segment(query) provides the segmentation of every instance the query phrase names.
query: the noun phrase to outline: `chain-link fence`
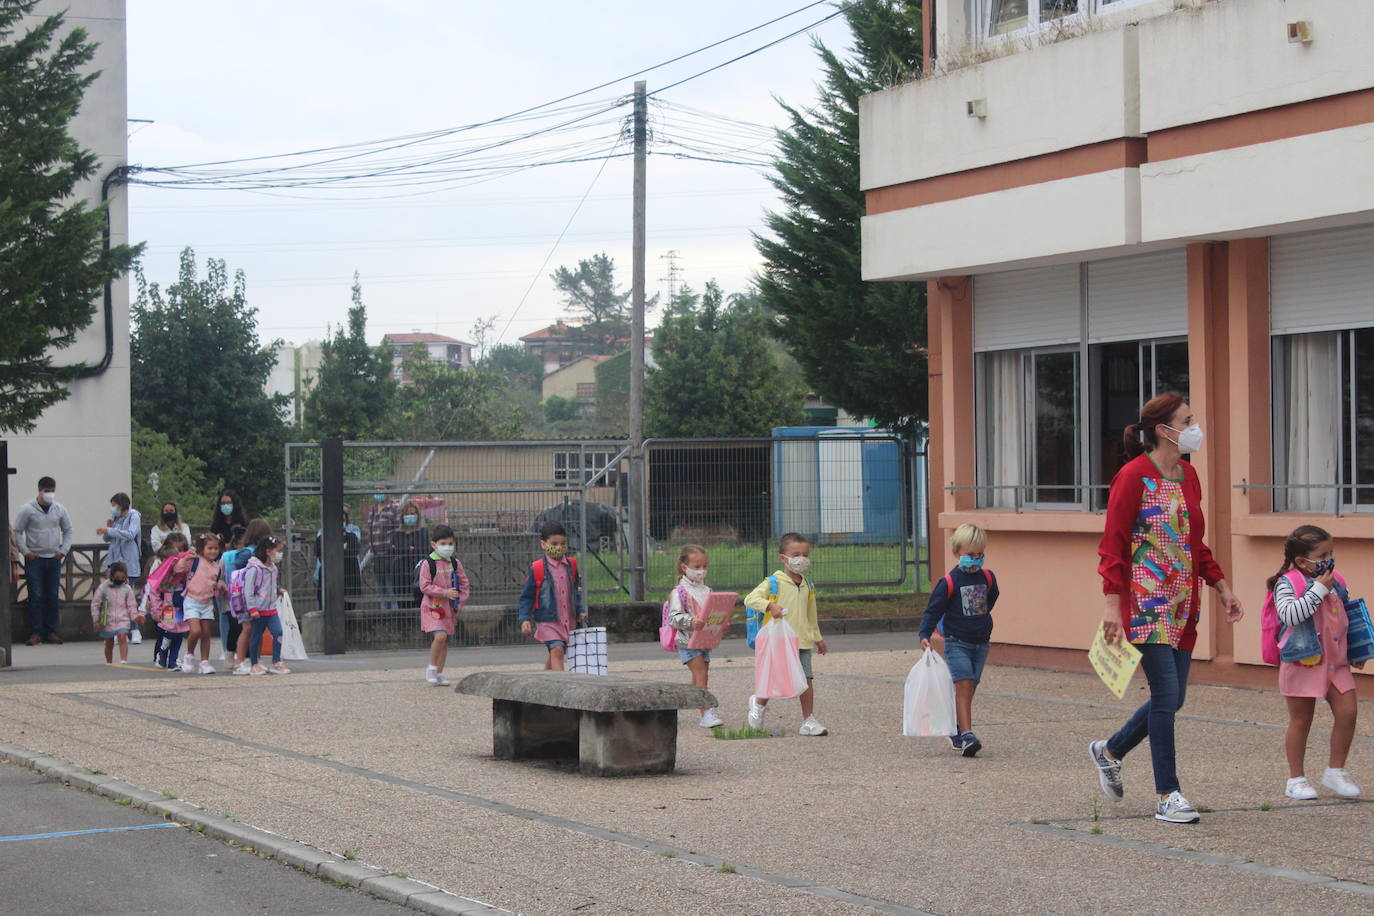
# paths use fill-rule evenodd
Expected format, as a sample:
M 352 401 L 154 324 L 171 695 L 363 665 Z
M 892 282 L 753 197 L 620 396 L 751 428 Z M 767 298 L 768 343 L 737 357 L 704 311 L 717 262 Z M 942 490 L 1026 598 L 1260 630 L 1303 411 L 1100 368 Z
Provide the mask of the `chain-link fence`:
M 891 433 L 798 429 L 795 434 L 756 439 L 688 440 L 651 440 L 646 443 L 648 552 L 648 588 L 656 594 L 670 589 L 676 581 L 676 563 L 682 544 L 695 543 L 709 548 L 711 585 L 720 590 L 751 589 L 778 567 L 778 539 L 787 532 L 801 533 L 812 541 L 813 579 L 826 592 L 911 592 L 928 576 L 928 554 L 925 539 L 925 459 L 904 438 Z
M 344 443 L 343 573 L 346 644 L 352 649 L 424 647 L 429 637 L 421 632 L 414 593 L 417 565 L 430 553 L 434 526 L 447 525 L 454 530 L 456 551 L 470 582 L 473 596 L 458 621 L 455 645 L 492 645 L 522 641 L 513 609 L 532 561 L 540 555 L 538 531 L 549 520 L 564 523 L 573 551 L 581 557 L 592 600 L 620 591 L 627 580 L 624 511 L 625 443 L 616 441 L 433 443 Z M 288 561 L 284 576 L 298 608 L 307 613 L 322 606 L 321 453 L 317 444 L 287 445 L 286 522 Z
M 449 525 L 473 591 L 454 638 L 456 646 L 522 643 L 514 608 L 532 562 L 540 555 L 538 530 L 548 520 L 564 523 L 591 602 L 629 600 L 631 578 L 628 522 L 630 499 L 640 493 L 646 500 L 646 583 L 649 598 L 672 589 L 680 547 L 700 543 L 710 550 L 712 586 L 721 590 L 748 590 L 778 567 L 778 537 L 794 530 L 813 540 L 814 581 L 829 594 L 919 591 L 929 580 L 924 453 L 904 438 L 887 432 L 797 430 L 797 434 L 755 439 L 650 440 L 645 447 L 646 481 L 636 489 L 629 480 L 628 443 L 616 440 L 464 443 L 343 443 L 343 587 L 345 643 L 350 649 L 424 647 L 429 637 L 420 631 L 414 592 L 417 566 L 430 551 L 433 527 Z M 286 583 L 300 612 L 307 613 L 322 606 L 321 460 L 318 444 L 293 444 L 286 447 Z

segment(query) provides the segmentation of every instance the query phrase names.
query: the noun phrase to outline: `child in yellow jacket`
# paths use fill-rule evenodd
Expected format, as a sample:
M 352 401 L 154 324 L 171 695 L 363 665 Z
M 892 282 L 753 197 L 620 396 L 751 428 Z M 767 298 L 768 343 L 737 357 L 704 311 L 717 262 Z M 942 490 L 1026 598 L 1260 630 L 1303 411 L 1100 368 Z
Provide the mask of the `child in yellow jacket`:
M 812 663 L 813 651 L 825 656 L 828 650 L 819 628 L 814 589 L 806 575 L 810 568 L 811 543 L 801 534 L 787 533 L 780 540 L 779 555 L 782 565 L 780 570 L 760 583 L 745 600 L 746 607 L 763 616 L 784 617 L 798 636 L 800 661 L 807 679 L 807 689 L 799 697 L 804 720 L 798 732 L 803 736 L 824 736 L 828 730 L 814 718 L 814 687 Z M 762 730 L 767 701 L 751 694 L 748 703 L 748 727 Z

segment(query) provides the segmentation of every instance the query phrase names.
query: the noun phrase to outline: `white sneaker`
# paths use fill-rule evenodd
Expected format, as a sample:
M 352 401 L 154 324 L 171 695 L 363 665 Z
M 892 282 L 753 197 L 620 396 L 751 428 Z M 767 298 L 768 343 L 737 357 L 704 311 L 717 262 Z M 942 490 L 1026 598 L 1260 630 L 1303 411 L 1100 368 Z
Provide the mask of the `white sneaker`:
M 122 665 L 126 665 L 129 664 L 128 660 L 126 659 L 119 659 L 117 663 Z
M 248 673 L 253 676 L 267 675 L 267 669 L 260 665 L 253 665 L 250 669 Z
M 748 702 L 747 726 L 752 729 L 760 730 L 763 728 L 766 709 L 764 705 L 759 704 L 755 695 L 749 695 Z
M 179 663 L 180 669 L 182 673 L 190 674 L 195 672 L 196 668 L 194 660 L 190 657 L 183 657 Z
M 207 659 L 200 662 L 198 669 L 199 674 L 204 675 L 212 675 L 216 673 L 216 670 L 213 664 Z
M 251 674 L 251 666 L 246 660 L 233 667 L 230 673 L 233 675 L 240 675 L 245 676 Z
M 143 642 L 143 638 L 141 632 L 138 628 L 133 628 L 130 633 L 129 640 L 130 645 L 138 645 Z
M 1332 768 L 1328 767 L 1322 779 L 1322 785 L 1343 797 L 1350 798 L 1361 797 L 1360 787 L 1351 781 L 1346 770 L 1342 768 Z
M 217 660 L 220 662 L 224 662 L 227 661 L 227 653 L 222 651 L 219 655 Z
M 813 717 L 808 717 L 802 724 L 799 730 L 800 736 L 824 736 L 828 734 L 828 730 Z
M 450 682 L 442 672 L 436 672 L 434 681 L 432 683 L 436 686 L 450 686 Z
M 1196 823 L 1200 820 L 1200 815 L 1196 810 L 1180 792 L 1176 790 L 1168 795 L 1165 799 L 1158 802 L 1155 818 L 1162 821 L 1187 824 Z
M 715 710 L 709 710 L 700 718 L 699 725 L 704 728 L 714 728 L 724 725 L 723 719 L 719 716 Z
M 285 675 L 291 673 L 291 670 L 281 661 L 274 663 L 267 669 L 268 673 Z
M 1288 797 L 1300 800 L 1311 800 L 1318 797 L 1317 791 L 1310 785 L 1305 776 L 1288 778 L 1284 794 Z
M 437 686 L 438 682 L 437 680 L 438 674 L 437 668 L 430 666 L 426 670 L 425 681 L 432 686 Z

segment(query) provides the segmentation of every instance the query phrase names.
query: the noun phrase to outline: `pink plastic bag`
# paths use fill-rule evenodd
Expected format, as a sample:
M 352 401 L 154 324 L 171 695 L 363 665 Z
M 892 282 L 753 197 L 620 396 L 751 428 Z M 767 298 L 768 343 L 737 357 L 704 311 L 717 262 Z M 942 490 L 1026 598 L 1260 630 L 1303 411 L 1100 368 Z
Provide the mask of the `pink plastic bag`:
M 780 617 L 764 625 L 756 637 L 755 696 L 768 699 L 797 697 L 807 690 L 806 676 L 799 657 L 799 638 L 793 629 Z

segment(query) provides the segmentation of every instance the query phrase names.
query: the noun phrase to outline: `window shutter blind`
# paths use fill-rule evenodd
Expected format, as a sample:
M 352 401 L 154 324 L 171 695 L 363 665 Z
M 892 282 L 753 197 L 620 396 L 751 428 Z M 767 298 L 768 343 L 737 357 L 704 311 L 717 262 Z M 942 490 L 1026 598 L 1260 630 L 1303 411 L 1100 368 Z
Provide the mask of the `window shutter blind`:
M 1272 237 L 1270 244 L 1271 305 L 1271 330 L 1273 334 L 1303 333 L 1374 326 L 1374 225 Z
M 975 352 L 1068 344 L 1079 342 L 1081 327 L 1081 294 L 1079 265 L 1066 265 L 981 275 L 974 277 L 973 300 L 973 337 Z
M 1188 314 L 1186 249 L 1178 249 L 1144 255 L 1088 263 L 1087 287 L 1089 343 L 1098 343 L 1186 336 Z

